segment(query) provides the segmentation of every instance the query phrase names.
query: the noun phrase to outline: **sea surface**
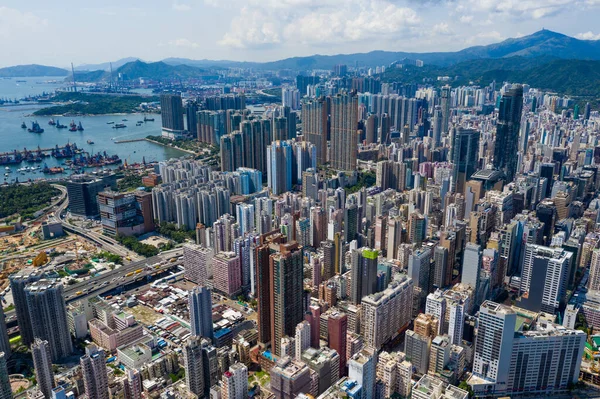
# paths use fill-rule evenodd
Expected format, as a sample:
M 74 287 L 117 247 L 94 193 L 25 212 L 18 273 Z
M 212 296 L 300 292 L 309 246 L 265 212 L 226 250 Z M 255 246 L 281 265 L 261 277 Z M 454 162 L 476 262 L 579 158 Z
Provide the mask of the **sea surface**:
M 145 141 L 118 144 L 114 141 L 143 138 L 149 135 L 160 135 L 161 129 L 160 115 L 148 115 L 156 120 L 136 127 L 136 122 L 144 119 L 144 114 L 128 114 L 58 118 L 61 124 L 68 126 L 72 119 L 77 125 L 80 121 L 84 128 L 84 132 L 71 132 L 66 129 L 58 129 L 47 124 L 51 117 L 35 117 L 30 114 L 44 106 L 36 105 L 19 105 L 0 106 L 0 153 L 16 150 L 44 148 L 61 147 L 68 143 L 74 144 L 91 153 L 105 152 L 109 155 L 117 155 L 124 161 L 129 163 L 140 162 L 144 159 L 148 162 L 180 157 L 186 155 L 184 152 Z M 0 79 L 0 98 L 19 99 L 25 96 L 51 92 L 63 86 L 63 78 L 54 78 L 40 77 L 38 78 L 17 78 L 28 82 L 16 82 L 17 79 Z M 0 165 L 0 184 L 18 178 L 20 182 L 30 179 L 67 177 L 72 171 L 67 170 L 62 174 L 50 175 L 40 172 L 46 163 L 48 167 L 63 166 L 64 159 L 58 160 L 52 157 L 47 157 L 40 163 L 30 163 L 24 162 L 16 165 Z M 21 123 L 25 122 L 29 128 L 34 120 L 46 131 L 40 134 L 30 133 L 21 127 Z M 39 170 L 33 171 L 18 172 L 17 168 L 41 166 Z M 106 122 L 123 123 L 128 127 L 121 129 L 116 129 Z M 86 168 L 87 171 L 94 172 L 94 168 Z M 95 144 L 87 144 L 88 139 Z

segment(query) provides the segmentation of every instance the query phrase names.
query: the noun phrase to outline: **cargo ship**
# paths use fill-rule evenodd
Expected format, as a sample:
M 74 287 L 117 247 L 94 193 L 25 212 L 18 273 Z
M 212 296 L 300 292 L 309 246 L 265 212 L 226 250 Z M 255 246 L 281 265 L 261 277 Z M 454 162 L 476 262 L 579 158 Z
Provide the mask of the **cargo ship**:
M 33 122 L 32 123 L 32 127 L 28 129 L 28 132 L 32 133 L 36 133 L 40 134 L 44 132 L 44 129 L 42 129 L 37 121 Z

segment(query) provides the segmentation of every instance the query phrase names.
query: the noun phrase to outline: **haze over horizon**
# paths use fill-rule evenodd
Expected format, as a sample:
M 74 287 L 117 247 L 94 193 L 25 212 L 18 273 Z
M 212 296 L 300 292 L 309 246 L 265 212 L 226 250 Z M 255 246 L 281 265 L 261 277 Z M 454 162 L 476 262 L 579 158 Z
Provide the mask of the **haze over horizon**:
M 529 34 L 544 28 L 581 39 L 592 40 L 600 39 L 597 19 L 600 14 L 600 0 L 509 0 L 500 2 L 491 0 L 429 0 L 422 2 L 411 0 L 348 0 L 341 6 L 335 0 L 228 0 L 183 0 L 173 1 L 107 0 L 101 5 L 84 7 L 72 0 L 53 1 L 52 8 L 43 0 L 26 1 L 5 0 L 0 8 L 0 67 L 22 64 L 39 64 L 67 67 L 72 61 L 75 65 L 99 63 L 127 57 L 138 57 L 147 61 L 155 61 L 170 57 L 201 59 L 245 61 L 269 61 L 298 56 L 366 52 L 377 50 L 417 52 L 440 51 L 454 51 L 475 45 L 484 45 Z

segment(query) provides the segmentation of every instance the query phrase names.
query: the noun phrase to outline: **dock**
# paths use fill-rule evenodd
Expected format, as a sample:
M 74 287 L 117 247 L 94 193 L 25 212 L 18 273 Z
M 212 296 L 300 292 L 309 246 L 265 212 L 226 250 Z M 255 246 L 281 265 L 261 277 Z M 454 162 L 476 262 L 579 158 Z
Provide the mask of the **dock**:
M 21 151 L 17 150 L 10 151 L 8 152 L 4 152 L 0 153 L 0 157 L 14 156 L 15 154 L 19 154 L 24 157 L 31 153 L 38 154 L 43 154 L 47 156 L 51 155 L 53 151 L 60 151 L 70 149 L 77 148 L 75 143 L 68 143 L 63 146 L 57 146 L 49 148 L 41 148 L 29 149 L 25 148 Z
M 135 139 L 117 140 L 114 141 L 115 144 L 128 143 L 134 142 L 147 141 L 147 139 L 145 138 L 137 138 Z

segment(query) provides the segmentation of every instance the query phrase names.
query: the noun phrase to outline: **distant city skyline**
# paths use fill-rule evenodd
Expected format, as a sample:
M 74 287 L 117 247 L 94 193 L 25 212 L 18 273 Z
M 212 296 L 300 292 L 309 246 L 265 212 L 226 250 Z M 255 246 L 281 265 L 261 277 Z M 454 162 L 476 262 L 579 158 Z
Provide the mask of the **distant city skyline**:
M 365 52 L 376 50 L 417 52 L 438 51 L 455 51 L 469 46 L 490 44 L 512 37 L 527 35 L 544 28 L 582 39 L 591 40 L 600 39 L 600 30 L 596 24 L 600 3 L 596 0 L 508 0 L 504 1 L 482 0 L 351 0 L 344 2 L 332 0 L 181 0 L 173 1 L 107 0 L 82 7 L 80 2 L 60 0 L 51 4 L 40 0 L 27 1 L 5 0 L 0 8 L 0 67 L 33 63 L 63 67 L 112 61 L 127 57 L 138 57 L 149 62 L 171 57 L 198 59 L 245 61 L 269 61 L 296 56 Z

